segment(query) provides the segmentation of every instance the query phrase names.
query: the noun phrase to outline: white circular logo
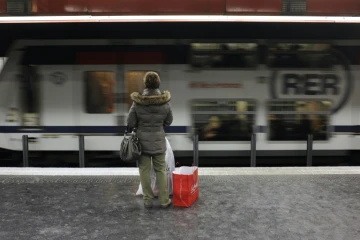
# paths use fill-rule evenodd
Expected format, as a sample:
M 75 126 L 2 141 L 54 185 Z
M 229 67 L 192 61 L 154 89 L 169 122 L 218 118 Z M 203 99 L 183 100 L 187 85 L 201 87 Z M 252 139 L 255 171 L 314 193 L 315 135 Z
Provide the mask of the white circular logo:
M 333 50 L 332 51 L 333 56 L 339 60 L 340 64 L 339 68 L 334 71 L 325 72 L 325 71 L 300 70 L 296 69 L 284 71 L 273 71 L 270 78 L 270 94 L 273 99 L 280 99 L 292 97 L 299 98 L 319 98 L 330 97 L 334 102 L 334 106 L 331 113 L 335 113 L 341 109 L 347 102 L 352 92 L 353 84 L 353 77 L 350 70 L 350 64 L 344 55 L 337 51 Z

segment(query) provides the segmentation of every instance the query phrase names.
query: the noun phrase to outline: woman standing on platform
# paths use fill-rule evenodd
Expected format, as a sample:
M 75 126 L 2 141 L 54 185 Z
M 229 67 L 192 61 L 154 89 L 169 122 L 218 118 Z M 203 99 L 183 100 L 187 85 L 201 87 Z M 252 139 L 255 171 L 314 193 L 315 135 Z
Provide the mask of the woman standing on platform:
M 170 92 L 166 91 L 162 93 L 159 89 L 160 83 L 160 78 L 158 74 L 154 72 L 149 72 L 145 74 L 144 79 L 145 88 L 142 94 L 135 92 L 130 95 L 133 102 L 127 121 L 129 128 L 137 128 L 137 136 L 142 147 L 142 155 L 140 156 L 139 165 L 140 179 L 143 191 L 144 206 L 151 209 L 152 205 L 152 200 L 154 196 L 151 186 L 150 172 L 151 168 L 151 160 L 152 160 L 156 176 L 157 184 L 159 191 L 159 197 L 160 203 L 163 208 L 170 206 L 171 202 L 169 195 L 167 183 L 166 166 L 165 156 L 166 148 L 165 134 L 164 127 L 169 126 L 173 120 L 172 111 L 169 102 L 171 98 Z

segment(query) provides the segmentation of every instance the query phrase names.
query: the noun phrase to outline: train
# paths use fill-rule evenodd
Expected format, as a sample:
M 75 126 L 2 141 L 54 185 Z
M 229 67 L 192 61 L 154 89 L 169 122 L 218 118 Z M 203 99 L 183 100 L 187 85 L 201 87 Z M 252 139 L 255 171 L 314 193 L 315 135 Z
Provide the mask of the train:
M 72 40 L 41 39 L 37 40 L 17 40 L 8 51 L 7 60 L 0 74 L 0 149 L 16 153 L 22 153 L 22 136 L 27 135 L 29 139 L 29 151 L 45 154 L 55 152 L 76 154 L 79 149 L 79 135 L 84 136 L 86 155 L 98 152 L 118 153 L 126 128 L 127 115 L 132 102 L 130 96 L 131 92 L 143 92 L 143 76 L 148 71 L 156 71 L 161 79 L 161 91 L 170 90 L 174 121 L 171 126 L 164 129 L 177 159 L 193 157 L 194 136 L 199 136 L 199 157 L 222 159 L 229 157 L 250 156 L 251 138 L 256 138 L 256 152 L 259 157 L 303 156 L 311 135 L 314 154 L 320 156 L 359 156 L 360 146 L 360 98 L 358 94 L 360 90 L 360 40 L 317 40 L 271 39 L 222 40 L 212 39 L 92 39 Z

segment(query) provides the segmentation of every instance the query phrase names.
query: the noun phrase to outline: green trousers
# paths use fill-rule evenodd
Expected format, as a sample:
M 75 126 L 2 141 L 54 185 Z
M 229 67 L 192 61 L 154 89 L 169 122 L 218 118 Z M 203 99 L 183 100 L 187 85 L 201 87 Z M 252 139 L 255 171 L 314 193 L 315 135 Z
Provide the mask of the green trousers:
M 150 170 L 151 172 L 151 159 L 153 164 L 156 175 L 156 179 L 160 204 L 163 205 L 167 204 L 169 200 L 169 196 L 167 180 L 166 168 L 165 153 L 164 154 L 156 155 L 150 156 L 152 155 L 143 154 L 140 156 L 139 165 L 140 180 L 142 185 L 143 195 L 144 202 L 147 204 L 151 204 L 154 197 L 154 194 L 151 187 Z

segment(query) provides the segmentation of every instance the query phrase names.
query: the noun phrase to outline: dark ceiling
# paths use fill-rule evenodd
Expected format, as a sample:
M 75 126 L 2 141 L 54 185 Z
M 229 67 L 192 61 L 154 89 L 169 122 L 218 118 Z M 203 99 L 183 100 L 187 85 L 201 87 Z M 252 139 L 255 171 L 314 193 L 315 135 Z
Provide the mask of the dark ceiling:
M 154 38 L 163 39 L 175 38 L 178 39 L 207 39 L 211 38 L 222 39 L 312 39 L 320 40 L 343 39 L 360 39 L 360 28 L 358 24 L 300 23 L 68 23 L 58 24 L 0 24 L 0 56 L 5 56 L 7 50 L 13 41 L 17 39 L 85 39 L 89 38 L 104 39 Z

